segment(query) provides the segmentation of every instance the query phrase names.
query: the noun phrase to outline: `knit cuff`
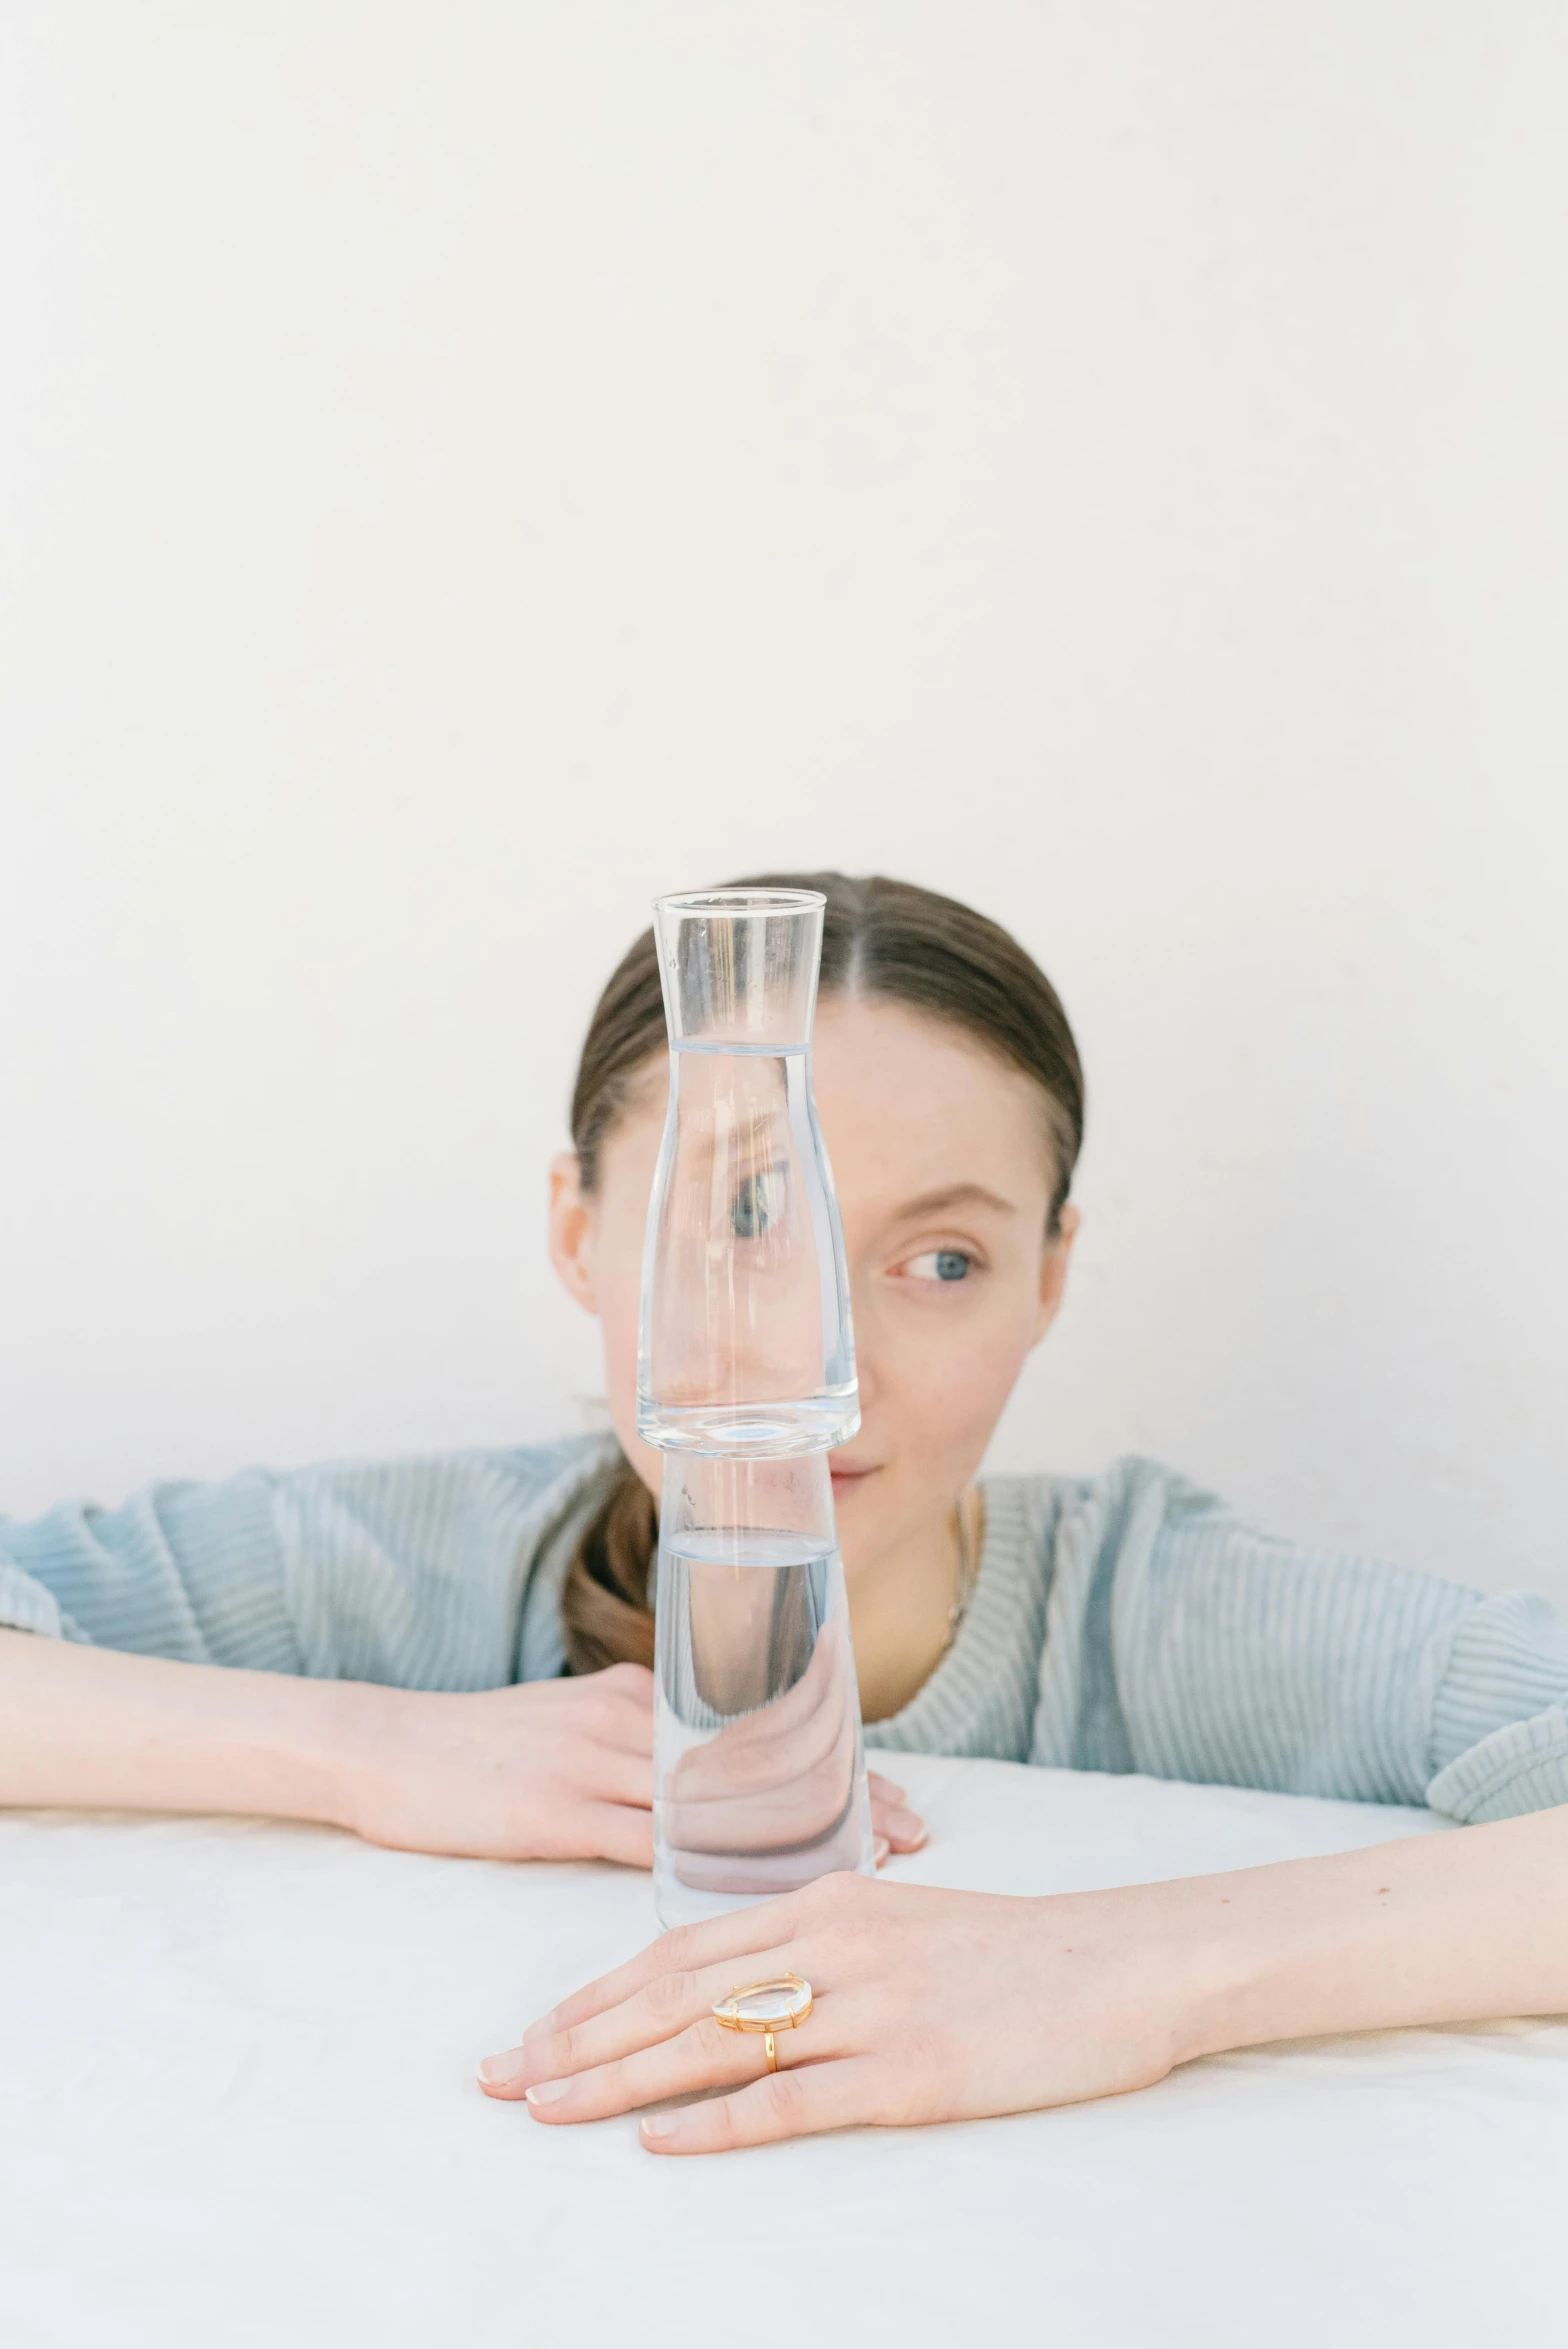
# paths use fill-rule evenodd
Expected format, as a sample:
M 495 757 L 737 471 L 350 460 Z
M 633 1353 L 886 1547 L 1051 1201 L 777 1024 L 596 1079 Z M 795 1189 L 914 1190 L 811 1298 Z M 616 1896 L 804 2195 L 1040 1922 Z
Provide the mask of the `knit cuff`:
M 1426 1790 L 1429 1808 L 1465 1824 L 1478 1824 L 1519 1816 L 1568 1802 L 1568 1707 L 1560 1706 L 1494 1732 L 1438 1773 Z
M 12 1563 L 0 1560 L 0 1627 L 58 1639 L 67 1636 L 67 1629 L 57 1602 L 44 1585 Z

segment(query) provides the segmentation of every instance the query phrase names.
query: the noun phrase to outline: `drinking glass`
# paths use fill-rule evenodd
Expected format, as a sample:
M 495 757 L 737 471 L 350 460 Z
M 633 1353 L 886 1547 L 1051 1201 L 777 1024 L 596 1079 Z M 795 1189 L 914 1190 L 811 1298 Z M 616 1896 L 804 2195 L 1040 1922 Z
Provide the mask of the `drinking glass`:
M 826 1455 L 720 1457 L 672 1451 L 665 1455 L 657 1573 L 654 1902 L 662 1925 L 695 1922 L 800 1886 L 833 1869 L 873 1873 L 874 1857 L 857 1685 Z
M 670 1046 L 670 1101 L 649 1211 L 639 1332 L 638 1433 L 659 1449 L 701 1452 L 803 1453 L 838 1445 L 857 1431 L 859 1411 L 842 1234 L 811 1090 L 810 1051 L 825 898 L 812 891 L 730 890 L 667 897 L 657 901 L 655 926 Z

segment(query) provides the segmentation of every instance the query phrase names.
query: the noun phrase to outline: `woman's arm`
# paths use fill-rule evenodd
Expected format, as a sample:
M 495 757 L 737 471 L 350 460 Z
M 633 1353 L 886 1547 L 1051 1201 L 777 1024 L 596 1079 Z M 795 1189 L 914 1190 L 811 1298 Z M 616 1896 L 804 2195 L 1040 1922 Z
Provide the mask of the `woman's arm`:
M 539 2120 L 588 2120 L 707 2088 L 730 2093 L 643 2121 L 643 2142 L 657 2152 L 704 2152 L 860 2123 L 900 2124 L 977 2117 L 1072 2102 L 1150 2085 L 1192 2058 L 1258 2042 L 1398 2025 L 1568 2011 L 1568 1806 L 1506 1823 L 1218 1876 L 1081 1895 L 1013 1899 L 828 1878 L 797 1895 L 668 1936 L 534 2025 L 520 2048 L 485 2062 L 480 2081 L 493 2096 L 526 2097 Z M 812 1982 L 816 2007 L 801 2030 L 778 2034 L 778 2075 L 766 2077 L 760 2039 L 721 2029 L 709 2009 L 734 1983 L 791 1971 Z
M 568 1445 L 238 1476 L 218 1485 L 153 1485 L 113 1512 L 67 1503 L 29 1525 L 0 1522 L 0 1708 L 0 1803 L 248 1813 L 330 1822 L 402 1848 L 491 1857 L 604 1857 L 646 1867 L 651 1861 L 652 1679 L 638 1666 L 564 1681 L 548 1550 L 570 1541 L 576 1513 L 592 1504 L 596 1448 Z M 894 1786 L 872 1780 L 873 1819 L 883 1848 L 916 1849 L 925 1833 Z
M 601 1856 L 647 1867 L 651 1857 L 651 1675 L 630 1664 L 590 1678 L 452 1695 L 187 1664 L 0 1631 L 0 1804 L 255 1814 L 335 1824 L 399 1848 L 506 1858 Z
M 1041 1763 L 1391 1803 L 1426 1804 L 1468 1825 L 1568 1802 L 1568 1634 L 1544 1600 L 1520 1591 L 1491 1597 L 1423 1574 L 1328 1549 L 1308 1549 L 1264 1535 L 1153 1463 L 1126 1461 L 1085 1493 L 1059 1526 L 1031 1759 Z
M 1199 1978 L 1185 2001 L 1186 2056 L 1313 2034 L 1568 2012 L 1568 1805 L 1497 1824 L 1362 1849 L 1336 1857 L 1276 1865 L 1166 1889 L 1189 1897 L 1176 1914 L 1200 1959 Z
M 647 1868 L 652 1862 L 652 1675 L 629 1663 L 587 1677 L 452 1694 L 187 1664 L 0 1630 L 0 1806 L 105 1808 L 251 1814 L 334 1824 L 395 1848 L 507 1859 L 601 1857 Z M 879 1851 L 917 1849 L 926 1833 L 896 1785 L 873 1777 L 872 1802 Z
M 362 1699 L 376 1693 L 294 1679 L 269 1672 L 235 1671 L 108 1651 L 6 1629 L 0 1632 L 0 1805 L 239 1812 L 328 1821 L 339 1819 L 352 1745 L 369 1724 Z
M 30 1524 L 0 1523 L 0 1622 L 17 1626 L 0 1632 L 0 1802 L 257 1813 L 340 1824 L 386 1844 L 485 1856 L 603 1856 L 649 1864 L 651 1788 L 651 1676 L 640 1670 L 560 1683 L 548 1655 L 533 1686 L 505 1686 L 528 1657 L 524 1606 L 540 1545 L 592 1475 L 592 1447 L 564 1447 L 235 1477 L 220 1485 L 152 1485 L 115 1511 L 68 1503 Z

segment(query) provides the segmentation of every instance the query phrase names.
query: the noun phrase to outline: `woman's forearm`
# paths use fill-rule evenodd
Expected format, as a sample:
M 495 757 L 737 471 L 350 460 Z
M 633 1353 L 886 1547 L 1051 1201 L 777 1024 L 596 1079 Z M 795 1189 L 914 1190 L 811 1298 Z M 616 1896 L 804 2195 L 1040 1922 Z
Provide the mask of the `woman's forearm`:
M 0 1805 L 98 1807 L 244 1813 L 318 1821 L 340 1821 L 364 1711 L 382 1692 L 353 1685 L 181 1663 L 0 1630 Z
M 1168 1899 L 1190 1964 L 1181 2009 L 1181 2055 L 1191 2056 L 1274 2040 L 1424 2023 L 1568 2012 L 1568 1806 L 1509 1821 L 1423 1836 L 1328 1858 L 1292 1862 L 1156 1888 L 1143 1896 Z
M 435 1692 L 185 1664 L 0 1630 L 0 1806 L 73 1807 L 245 1814 L 332 1824 L 402 1849 L 492 1858 L 609 1858 L 645 1868 L 651 1860 L 652 1675 L 629 1665 L 598 1675 L 470 1692 Z

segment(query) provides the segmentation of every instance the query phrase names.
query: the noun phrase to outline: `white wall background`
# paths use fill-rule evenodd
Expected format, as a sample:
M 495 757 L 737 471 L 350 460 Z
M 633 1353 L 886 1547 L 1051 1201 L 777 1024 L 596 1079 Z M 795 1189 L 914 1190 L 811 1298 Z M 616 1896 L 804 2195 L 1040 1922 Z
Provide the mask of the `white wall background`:
M 1130 1446 L 1165 1455 L 1275 1524 L 1497 1584 L 1531 1579 L 1566 1598 L 1568 634 L 1568 15 L 1556 1 L 952 0 L 272 0 L 0 0 L 0 595 L 0 1511 L 238 1464 L 504 1440 L 573 1422 L 597 1382 L 591 1330 L 555 1292 L 539 1241 L 542 1183 L 592 996 L 657 891 L 779 861 L 887 869 L 964 893 L 1016 928 L 1058 981 L 1079 1028 L 1093 1087 L 1077 1291 L 997 1439 L 1002 1464 L 1091 1466 Z

